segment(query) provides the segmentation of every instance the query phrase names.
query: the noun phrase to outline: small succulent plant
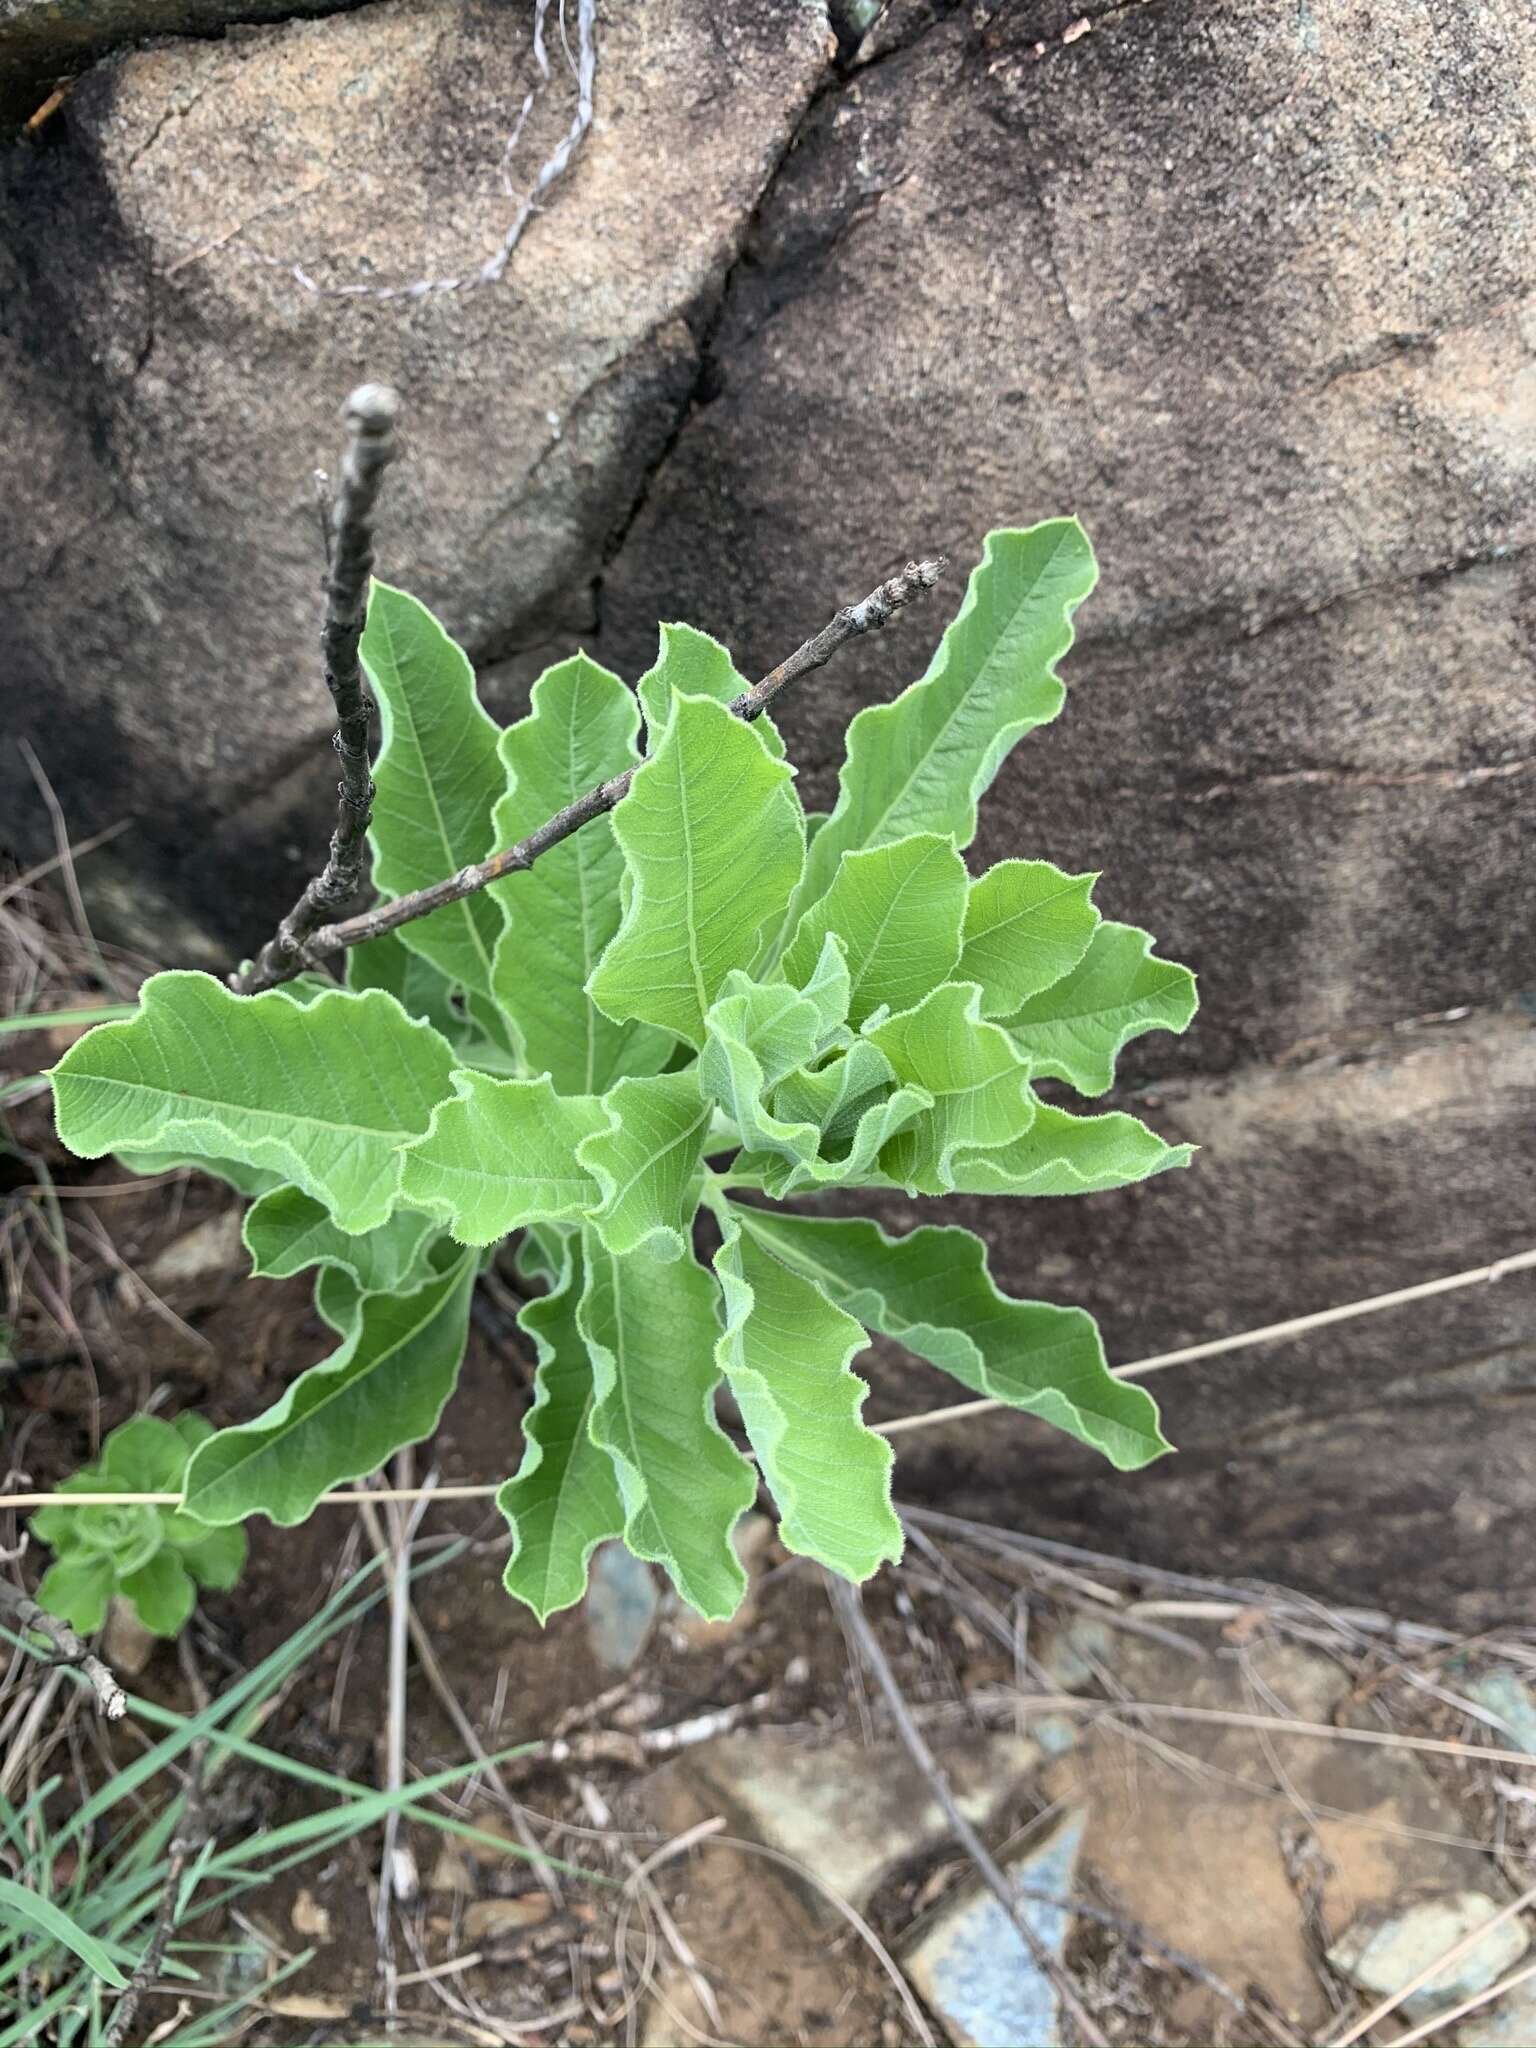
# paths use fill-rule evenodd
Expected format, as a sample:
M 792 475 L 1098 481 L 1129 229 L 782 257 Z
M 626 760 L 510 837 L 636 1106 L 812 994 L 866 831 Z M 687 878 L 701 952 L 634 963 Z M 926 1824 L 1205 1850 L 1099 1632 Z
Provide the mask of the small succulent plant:
M 38 1590 L 39 1603 L 86 1636 L 100 1628 L 114 1593 L 132 1603 L 145 1629 L 161 1637 L 175 1637 L 193 1614 L 199 1586 L 226 1591 L 237 1582 L 246 1559 L 246 1537 L 238 1526 L 211 1528 L 165 1504 L 52 1506 L 33 1515 L 30 1531 L 57 1553 Z M 134 1416 L 106 1437 L 99 1462 L 73 1473 L 58 1490 L 64 1493 L 181 1493 L 191 1453 L 214 1432 L 200 1416 L 187 1412 L 171 1423 L 149 1415 Z

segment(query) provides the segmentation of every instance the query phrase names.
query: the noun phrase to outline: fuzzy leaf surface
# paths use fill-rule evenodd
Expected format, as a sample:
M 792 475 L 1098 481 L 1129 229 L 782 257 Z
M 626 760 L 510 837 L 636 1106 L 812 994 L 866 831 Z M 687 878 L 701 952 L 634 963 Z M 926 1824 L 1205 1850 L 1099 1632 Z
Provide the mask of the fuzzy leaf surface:
M 1134 1117 L 1117 1111 L 1096 1116 L 1078 1116 L 1038 1101 L 1033 1122 L 1023 1136 L 1000 1149 L 962 1156 L 954 1165 L 956 1192 L 1021 1196 L 1065 1196 L 1093 1193 L 1134 1183 L 1189 1164 L 1195 1148 L 1188 1144 L 1169 1144 Z
M 430 1026 L 409 1019 L 392 996 L 376 991 L 358 996 L 339 990 L 301 1006 L 272 994 L 239 998 L 208 974 L 171 970 L 145 982 L 137 1017 L 86 1033 L 52 1070 L 59 1134 L 71 1151 L 90 1158 L 124 1150 L 235 1161 L 282 1174 L 327 1207 L 342 1230 L 359 1234 L 387 1220 L 399 1195 L 400 1147 L 426 1131 L 434 1109 L 450 1092 L 451 1048 Z
M 299 1377 L 276 1404 L 253 1422 L 219 1431 L 195 1450 L 187 1474 L 183 1508 L 198 1520 L 218 1526 L 259 1514 L 288 1527 L 305 1518 L 328 1487 L 372 1474 L 398 1449 L 430 1435 L 458 1378 L 478 1262 L 471 1252 L 460 1252 L 442 1272 L 409 1294 L 367 1294 L 338 1350 Z
M 985 1246 L 972 1233 L 957 1227 L 924 1227 L 891 1239 L 871 1221 L 809 1218 L 742 1207 L 737 1210 L 743 1228 L 766 1248 L 816 1281 L 835 1302 L 871 1330 L 879 1330 L 955 1377 L 973 1391 L 1040 1417 L 1103 1453 L 1119 1470 L 1137 1469 L 1170 1448 L 1159 1430 L 1155 1405 L 1143 1389 L 1115 1379 L 1107 1370 L 1096 1326 L 1085 1311 L 1014 1299 L 1000 1292 L 987 1270 Z
M 815 1071 L 803 1069 L 787 1076 L 772 1096 L 773 1115 L 790 1124 L 810 1124 L 817 1134 L 814 1146 L 805 1155 L 759 1151 L 743 1152 L 732 1171 L 757 1180 L 765 1191 L 779 1200 L 802 1189 L 887 1183 L 876 1162 L 887 1143 L 919 1122 L 936 1101 L 925 1089 L 897 1084 L 891 1063 L 868 1038 L 859 1039 Z
M 731 1541 L 731 1529 L 756 1495 L 756 1475 L 724 1435 L 714 1415 L 713 1396 L 722 1372 L 715 1356 L 717 1289 L 690 1256 L 666 1263 L 642 1256 L 616 1257 L 589 1229 L 583 1245 L 587 1276 L 577 1322 L 592 1362 L 596 1391 L 590 1434 L 613 1460 L 625 1513 L 624 1540 L 636 1555 L 662 1565 L 685 1600 L 707 1619 L 722 1620 L 734 1612 L 745 1588 L 745 1576 Z
M 867 1341 L 862 1325 L 831 1302 L 818 1285 L 743 1232 L 734 1209 L 721 1206 L 722 1243 L 714 1262 L 724 1296 L 725 1324 L 716 1352 L 780 1515 L 780 1535 L 787 1546 L 858 1582 L 870 1577 L 882 1561 L 899 1561 L 903 1534 L 890 1500 L 892 1449 L 860 1419 L 869 1388 L 850 1366 Z
M 579 1218 L 600 1200 L 599 1187 L 577 1157 L 581 1141 L 606 1128 L 609 1116 L 596 1096 L 558 1096 L 547 1074 L 533 1079 L 500 1079 L 462 1069 L 453 1076 L 454 1096 L 441 1104 L 429 1131 L 405 1153 L 401 1184 L 405 1200 L 442 1220 L 461 1244 L 489 1246 L 514 1229 L 536 1222 Z
M 622 924 L 589 983 L 590 997 L 614 1021 L 643 1020 L 700 1047 L 707 1013 L 732 968 L 752 968 L 765 927 L 777 928 L 802 867 L 804 824 L 788 767 L 772 758 L 759 734 L 710 697 L 678 695 L 656 753 L 642 765 L 612 818 L 631 884 Z
M 577 1158 L 601 1194 L 588 1205 L 593 1226 L 609 1253 L 643 1253 L 665 1261 L 682 1257 L 688 1246 L 688 1229 L 697 1206 L 700 1168 L 712 1117 L 712 1104 L 701 1096 L 697 1071 L 692 1068 L 677 1073 L 621 1079 L 602 1100 L 608 1118 L 604 1128 L 582 1140 Z
M 776 1083 L 810 1059 L 828 1028 L 829 1009 L 822 1008 L 813 997 L 786 983 L 759 984 L 737 971 L 728 977 L 721 996 L 711 1008 L 706 1019 L 706 1041 L 699 1063 L 699 1082 L 704 1092 L 734 1123 L 748 1152 L 770 1151 L 792 1161 L 811 1157 L 816 1149 L 820 1132 L 813 1123 L 786 1124 L 769 1110 L 765 1096 Z
M 827 934 L 836 933 L 845 947 L 850 983 L 848 1022 L 857 1028 L 882 1004 L 898 1012 L 916 1005 L 955 971 L 961 948 L 961 925 L 966 913 L 968 881 L 965 865 L 951 840 L 925 833 L 844 855 L 826 893 L 806 909 L 783 959 L 786 973 L 797 985 L 811 973 Z
M 665 729 L 675 695 L 706 695 L 727 706 L 748 688 L 748 681 L 739 673 L 727 649 L 709 635 L 686 624 L 665 623 L 660 626 L 658 659 L 635 685 L 652 750 Z M 784 758 L 784 742 L 770 718 L 764 715 L 752 722 L 775 760 Z
M 547 851 L 531 869 L 491 885 L 507 919 L 494 956 L 494 990 L 502 1012 L 511 1021 L 532 1071 L 548 1073 L 562 1094 L 599 1094 L 620 1074 L 657 1072 L 674 1043 L 668 1034 L 635 1022 L 615 1023 L 588 1000 L 585 986 L 620 924 L 620 881 L 625 865 L 610 817 L 599 817 Z M 546 670 L 533 687 L 530 715 L 503 732 L 499 748 L 509 788 L 497 805 L 492 837 L 497 846 L 515 843 L 596 784 L 639 762 L 639 706 L 622 680 L 582 654 Z
M 1151 935 L 1138 928 L 1106 921 L 1099 925 L 1078 967 L 1002 1020 L 1015 1042 L 1029 1056 L 1036 1074 L 1063 1080 L 1083 1095 L 1100 1095 L 1113 1085 L 1116 1057 L 1127 1042 L 1156 1028 L 1182 1033 L 1196 1013 L 1197 1001 L 1194 977 L 1187 968 L 1153 956 Z
M 955 978 L 977 982 L 982 990 L 982 1015 L 1002 1016 L 1062 979 L 1083 959 L 1101 919 L 1090 899 L 1097 874 L 1068 875 L 1048 862 L 1015 860 L 1000 862 L 971 883 L 964 916 L 963 947 Z
M 592 1439 L 589 1426 L 595 1399 L 593 1371 L 576 1319 L 585 1281 L 578 1243 L 570 1247 L 556 1286 L 520 1309 L 518 1324 L 533 1340 L 537 1358 L 533 1404 L 523 1419 L 524 1455 L 517 1474 L 502 1485 L 496 1503 L 511 1528 L 513 1549 L 503 1577 L 506 1589 L 545 1622 L 552 1613 L 576 1604 L 586 1591 L 591 1554 L 602 1541 L 622 1534 L 625 1517 L 613 1461 Z
M 960 609 L 944 634 L 925 675 L 891 703 L 865 707 L 851 723 L 838 803 L 813 840 L 795 907 L 798 914 L 827 891 L 842 855 L 922 832 L 939 833 L 964 848 L 975 834 L 977 802 L 1013 745 L 1028 731 L 1056 717 L 1065 699 L 1054 665 L 1072 644 L 1071 614 L 1092 589 L 1098 572 L 1087 538 L 1075 519 L 990 533 Z
M 358 1236 L 340 1232 L 326 1208 L 295 1186 L 280 1186 L 261 1195 L 246 1212 L 242 1227 L 242 1239 L 251 1256 L 253 1277 L 286 1278 L 313 1265 L 339 1266 L 349 1273 L 363 1292 L 396 1292 L 418 1284 L 429 1276 L 424 1257 L 429 1242 L 437 1236 L 440 1226 L 427 1214 L 400 1208 L 383 1224 Z
M 374 769 L 376 788 L 370 831 L 375 885 L 386 898 L 408 894 L 481 859 L 492 850 L 492 810 L 506 787 L 498 750 L 498 728 L 480 705 L 469 660 L 425 607 L 405 593 L 374 582 L 359 655 L 380 708 L 382 744 Z M 483 889 L 401 928 L 403 945 L 425 957 L 489 1008 L 493 1000 L 492 959 L 502 927 L 502 909 Z
M 1004 1146 L 1027 1131 L 1034 1113 L 1034 1099 L 1028 1085 L 1030 1067 L 1006 1032 L 979 1017 L 979 991 L 974 984 L 946 983 L 911 1010 L 867 1029 L 868 1038 L 888 1059 L 899 1081 L 927 1092 L 933 1103 L 882 1148 L 880 1170 L 912 1192 L 939 1195 L 954 1188 L 954 1153 Z

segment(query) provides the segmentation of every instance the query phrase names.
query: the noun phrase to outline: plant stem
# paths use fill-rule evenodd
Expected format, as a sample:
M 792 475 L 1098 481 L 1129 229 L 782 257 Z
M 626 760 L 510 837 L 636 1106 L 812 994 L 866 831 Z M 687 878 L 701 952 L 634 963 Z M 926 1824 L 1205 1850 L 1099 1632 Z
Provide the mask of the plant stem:
M 127 1696 L 108 1667 L 90 1651 L 85 1642 L 66 1623 L 39 1606 L 37 1602 L 9 1581 L 0 1578 L 0 1611 L 11 1613 L 22 1628 L 43 1635 L 51 1646 L 51 1662 L 79 1669 L 93 1690 L 99 1711 L 109 1720 L 121 1719 L 127 1710 Z
M 322 921 L 347 907 L 361 884 L 374 789 L 370 772 L 370 701 L 363 688 L 358 649 L 365 622 L 373 556 L 373 519 L 384 470 L 395 457 L 398 398 L 387 386 L 364 385 L 353 391 L 342 410 L 348 436 L 339 487 L 327 529 L 326 611 L 321 637 L 325 679 L 335 705 L 338 726 L 332 741 L 341 764 L 336 824 L 324 870 L 312 879 L 259 956 L 229 979 L 236 993 L 249 993 L 290 978 L 303 967 L 307 941 Z
M 276 986 L 344 949 L 384 934 L 476 892 L 508 874 L 526 871 L 540 856 L 597 817 L 612 811 L 627 793 L 636 770 L 631 768 L 584 793 L 522 840 L 427 887 L 369 911 L 313 930 L 299 949 L 278 959 L 269 945 L 257 962 L 230 979 L 237 993 L 256 993 Z M 897 611 L 924 595 L 939 579 L 948 563 L 942 558 L 908 562 L 900 574 L 884 582 L 859 603 L 842 608 L 826 626 L 732 703 L 729 709 L 747 721 L 759 716 L 785 688 L 827 662 L 847 640 L 881 628 Z

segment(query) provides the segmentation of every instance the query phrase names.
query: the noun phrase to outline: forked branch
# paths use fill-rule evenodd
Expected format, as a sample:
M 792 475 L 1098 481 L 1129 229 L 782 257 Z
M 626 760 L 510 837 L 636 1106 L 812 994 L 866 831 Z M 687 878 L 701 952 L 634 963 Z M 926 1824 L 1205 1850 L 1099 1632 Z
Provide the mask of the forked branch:
M 302 970 L 311 933 L 351 903 L 361 884 L 373 795 L 369 749 L 371 703 L 363 687 L 359 655 L 373 561 L 373 519 L 383 473 L 396 452 L 397 395 L 386 386 L 365 385 L 353 391 L 342 410 L 348 436 L 339 489 L 330 516 L 325 618 L 321 638 L 325 680 L 336 707 L 337 728 L 332 740 L 341 766 L 336 824 L 324 870 L 311 881 L 256 960 L 230 976 L 230 986 L 239 994 L 277 985 Z
M 274 940 L 256 961 L 230 980 L 237 993 L 255 993 L 278 985 L 344 949 L 379 936 L 473 894 L 506 875 L 527 870 L 544 853 L 599 816 L 613 810 L 627 792 L 636 770 L 630 769 L 595 786 L 521 840 L 429 886 L 352 917 L 313 929 L 297 950 L 277 955 Z M 883 627 L 894 614 L 932 589 L 948 565 L 943 556 L 909 563 L 858 603 L 841 609 L 821 631 L 732 702 L 730 710 L 747 721 L 758 717 L 790 685 L 827 662 L 848 640 Z

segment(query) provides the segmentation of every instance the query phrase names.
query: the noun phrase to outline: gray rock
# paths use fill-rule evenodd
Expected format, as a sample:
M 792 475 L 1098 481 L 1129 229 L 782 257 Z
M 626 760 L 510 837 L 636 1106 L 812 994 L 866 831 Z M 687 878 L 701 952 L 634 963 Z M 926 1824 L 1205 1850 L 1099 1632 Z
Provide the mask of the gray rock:
M 765 1730 L 746 1736 L 730 1736 L 702 1747 L 686 1763 L 687 1774 L 701 1794 L 731 1815 L 735 1831 L 764 1842 L 806 1866 L 850 1904 L 861 1905 L 904 1863 L 933 1851 L 949 1834 L 946 1818 L 903 1750 L 844 1740 L 810 1749 Z M 943 1758 L 959 1805 L 974 1825 L 983 1830 L 1041 1759 L 1035 1744 L 1010 1734 L 974 1737 Z M 835 1916 L 824 1895 L 810 1884 L 798 1885 L 809 1910 L 829 1923 Z
M 146 1268 L 144 1277 L 154 1288 L 183 1288 L 242 1276 L 249 1271 L 250 1260 L 242 1239 L 243 1209 L 236 1205 L 202 1221 L 167 1245 Z
M 634 1556 L 623 1543 L 613 1542 L 601 1545 L 593 1557 L 588 1594 L 582 1608 L 583 1625 L 595 1657 L 608 1671 L 621 1673 L 633 1666 L 649 1635 L 661 1600 L 656 1578 L 649 1565 Z
M 1057 2000 L 1053 1986 L 991 1892 L 971 1890 L 947 1906 L 904 1959 L 905 1969 L 957 2048 L 1054 2048 L 1060 2039 Z M 1069 1899 L 1086 1819 L 1081 1811 L 1068 1813 L 1039 1848 L 1007 1864 L 1007 1875 L 1017 1883 L 1059 1899 Z M 1071 1929 L 1073 1916 L 1064 1907 L 1034 1899 L 1020 1899 L 1020 1914 L 1047 1952 L 1061 1956 Z
M 155 36 L 220 34 L 233 24 L 331 12 L 356 0 L 228 0 L 0 0 L 0 125 L 28 116 L 54 80 L 70 74 L 91 58 L 122 45 Z
M 1468 1890 L 1416 1900 L 1391 1913 L 1364 1917 L 1327 1951 L 1330 1963 L 1362 1990 L 1376 1997 L 1391 1995 L 1498 1912 L 1497 1903 L 1482 1892 Z M 1529 1939 L 1518 1920 L 1505 1920 L 1461 1957 L 1403 2001 L 1402 2010 L 1408 2018 L 1424 2018 L 1495 1983 L 1526 1951 Z
M 825 12 L 803 0 L 771 0 L 718 21 L 686 0 L 604 10 L 596 125 L 495 287 L 402 299 L 336 298 L 302 288 L 295 263 L 323 287 L 402 285 L 461 276 L 496 251 L 516 210 L 497 174 L 507 136 L 536 74 L 529 41 L 532 12 L 486 0 L 388 0 L 350 13 L 119 53 L 89 72 L 57 118 L 57 145 L 0 160 L 0 378 L 8 397 L 0 457 L 0 634 L 6 646 L 7 725 L 33 738 L 78 837 L 132 814 L 136 830 L 81 870 L 96 892 L 128 875 L 139 918 L 158 925 L 157 890 L 210 929 L 226 955 L 254 949 L 324 850 L 334 783 L 316 642 L 321 567 L 311 473 L 337 460 L 339 403 L 364 373 L 403 391 L 407 448 L 379 515 L 380 570 L 420 595 L 482 659 L 554 637 L 561 653 L 594 618 L 601 570 L 699 383 L 701 347 L 753 211 L 828 63 Z M 508 172 L 519 195 L 571 124 L 572 90 L 554 38 L 554 64 Z M 46 850 L 48 823 L 23 761 L 0 748 L 0 814 L 27 849 Z

